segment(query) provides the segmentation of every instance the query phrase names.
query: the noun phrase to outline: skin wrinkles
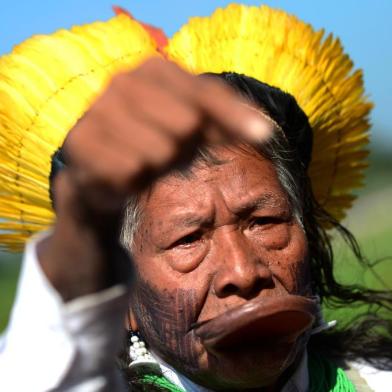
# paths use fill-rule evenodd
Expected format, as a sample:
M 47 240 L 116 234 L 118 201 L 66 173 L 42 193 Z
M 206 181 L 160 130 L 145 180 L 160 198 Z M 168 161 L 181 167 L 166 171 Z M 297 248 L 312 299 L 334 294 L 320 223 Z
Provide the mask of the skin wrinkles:
M 135 238 L 134 259 L 138 271 L 131 308 L 140 330 L 153 351 L 168 363 L 195 381 L 203 380 L 203 384 L 218 390 L 227 390 L 227 384 L 236 385 L 241 389 L 273 385 L 293 362 L 306 343 L 307 338 L 302 338 L 295 344 L 270 347 L 266 344 L 231 354 L 211 355 L 189 329 L 192 324 L 213 318 L 254 298 L 308 293 L 309 277 L 307 260 L 307 244 L 304 232 L 293 214 L 271 163 L 244 152 L 220 147 L 213 153 L 226 162 L 218 166 L 195 168 L 191 180 L 168 175 L 162 181 L 158 181 L 148 195 L 142 195 L 140 200 L 143 213 L 139 231 Z

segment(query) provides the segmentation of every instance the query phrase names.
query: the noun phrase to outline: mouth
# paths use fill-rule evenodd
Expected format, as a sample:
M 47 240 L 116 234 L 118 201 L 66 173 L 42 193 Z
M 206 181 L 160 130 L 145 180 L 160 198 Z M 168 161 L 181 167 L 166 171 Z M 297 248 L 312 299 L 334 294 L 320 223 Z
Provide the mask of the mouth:
M 292 344 L 301 335 L 313 325 L 318 308 L 317 300 L 306 297 L 293 295 L 284 296 L 259 298 L 232 309 L 214 318 L 193 325 L 192 328 L 196 336 L 199 337 L 207 351 L 215 352 L 219 351 L 232 350 L 238 347 L 276 346 L 276 344 Z

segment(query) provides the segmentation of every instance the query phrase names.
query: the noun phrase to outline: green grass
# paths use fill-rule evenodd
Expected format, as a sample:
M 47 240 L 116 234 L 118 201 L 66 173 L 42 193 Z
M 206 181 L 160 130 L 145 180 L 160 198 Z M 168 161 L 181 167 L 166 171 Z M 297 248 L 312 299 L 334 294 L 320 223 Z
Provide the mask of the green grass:
M 391 175 L 385 171 L 378 172 L 374 169 L 369 172 L 368 181 L 373 190 L 364 192 L 360 196 L 345 223 L 356 237 L 361 247 L 363 254 L 374 267 L 370 268 L 363 267 L 349 250 L 347 246 L 340 241 L 335 241 L 334 245 L 335 265 L 335 276 L 340 283 L 360 285 L 373 289 L 386 290 L 392 291 L 392 222 L 389 211 L 392 198 L 392 185 L 390 181 Z M 368 306 L 349 306 L 338 309 L 326 309 L 325 316 L 327 320 L 338 319 L 338 324 L 343 325 L 358 315 L 368 311 Z
M 370 263 L 376 263 L 372 268 L 362 266 L 346 246 L 339 242 L 335 243 L 334 252 L 336 258 L 335 269 L 335 277 L 341 283 L 351 285 L 360 285 L 371 289 L 388 290 L 392 290 L 392 251 L 391 247 L 392 231 L 392 227 L 374 236 L 370 236 L 366 238 L 359 239 L 360 244 L 363 251 Z M 368 306 L 354 306 L 351 305 L 338 309 L 325 308 L 325 318 L 328 320 L 337 319 L 339 324 L 343 325 L 358 315 L 367 311 Z
M 0 331 L 4 329 L 8 321 L 9 313 L 11 309 L 12 303 L 16 292 L 17 280 L 20 268 L 20 255 L 12 255 L 4 254 L 0 253 Z

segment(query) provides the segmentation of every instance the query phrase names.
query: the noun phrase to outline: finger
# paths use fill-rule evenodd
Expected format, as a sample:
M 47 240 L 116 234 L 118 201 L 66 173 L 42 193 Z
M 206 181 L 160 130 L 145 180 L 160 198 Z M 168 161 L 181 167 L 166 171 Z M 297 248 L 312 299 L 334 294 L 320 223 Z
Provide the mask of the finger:
M 230 136 L 245 138 L 251 142 L 257 142 L 265 140 L 270 136 L 274 129 L 273 123 L 258 109 L 242 98 L 230 87 L 226 85 L 220 80 L 206 76 L 196 77 L 186 72 L 176 65 L 170 62 L 155 58 L 150 60 L 136 71 L 138 74 L 147 79 L 154 80 L 162 86 L 180 97 L 184 101 L 190 102 L 198 107 L 214 121 L 223 128 L 222 132 L 228 132 Z
M 72 170 L 81 186 L 89 186 L 93 184 L 104 184 L 108 186 L 113 186 L 115 191 L 123 192 L 129 182 L 140 174 L 143 169 L 143 163 L 137 151 L 129 149 L 127 154 L 118 153 L 118 145 L 113 142 L 112 138 L 106 136 L 104 131 L 93 121 L 87 121 L 79 125 L 79 129 L 74 130 L 72 136 L 67 141 L 64 147 Z M 84 130 L 81 126 L 85 126 Z
M 117 116 L 111 116 L 110 120 L 117 119 L 118 124 L 111 123 L 104 115 L 101 120 L 99 114 L 89 112 L 89 120 L 78 124 L 79 129 L 73 130 L 72 137 L 67 142 L 67 150 L 72 152 L 72 164 L 77 181 L 85 189 L 99 188 L 104 189 L 112 187 L 114 192 L 121 194 L 137 191 L 145 187 L 152 179 L 168 170 L 172 164 L 181 159 L 187 151 L 186 145 L 182 147 L 171 138 L 160 132 L 153 132 L 151 128 L 132 119 L 126 119 L 127 123 Z M 143 140 L 139 140 L 138 133 Z M 119 125 L 119 130 L 115 127 Z
M 124 111 L 129 112 L 132 117 L 137 118 L 142 122 L 146 122 L 154 128 L 158 128 L 173 137 L 179 141 L 185 140 L 195 132 L 199 131 L 200 126 L 203 120 L 202 115 L 202 111 L 196 106 L 177 94 L 173 94 L 172 90 L 164 88 L 152 80 L 138 76 L 132 75 L 121 76 L 114 82 L 114 88 L 116 91 L 116 95 L 122 98 L 123 104 L 118 99 L 118 105 L 123 107 Z
M 175 157 L 179 145 L 171 138 L 167 136 L 161 131 L 154 129 L 150 126 L 131 118 L 126 124 L 133 129 L 131 134 L 128 128 L 123 128 L 117 129 L 108 133 L 111 140 L 112 147 L 118 154 L 126 156 L 130 154 L 136 155 L 146 167 L 156 170 L 159 170 L 167 166 Z
M 142 120 L 134 114 L 135 108 L 130 110 L 128 103 L 123 100 L 119 95 L 117 95 L 98 105 L 104 106 L 105 110 L 97 110 L 95 122 L 99 123 L 102 134 L 103 132 L 102 140 L 110 142 L 119 154 L 129 155 L 132 152 L 137 152 L 140 159 L 150 168 L 160 171 L 165 170 L 176 158 L 186 146 L 186 142 L 179 143 L 177 139 L 154 123 L 149 118 L 149 122 L 145 119 Z M 106 115 L 110 112 L 110 116 Z
M 231 88 L 225 85 L 219 80 L 213 80 L 212 78 L 200 77 L 197 81 L 198 86 L 196 90 L 198 94 L 196 98 L 199 104 L 212 119 L 232 136 L 241 138 L 251 142 L 261 142 L 266 140 L 271 136 L 274 131 L 274 124 L 267 116 L 254 106 L 243 99 Z

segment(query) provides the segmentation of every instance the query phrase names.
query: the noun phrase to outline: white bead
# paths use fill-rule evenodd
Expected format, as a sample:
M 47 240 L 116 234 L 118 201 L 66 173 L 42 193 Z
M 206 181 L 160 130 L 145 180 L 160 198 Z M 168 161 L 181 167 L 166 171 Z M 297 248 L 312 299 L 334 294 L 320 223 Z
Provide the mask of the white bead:
M 146 347 L 145 342 L 141 340 L 136 336 L 132 336 L 131 339 L 132 344 L 130 345 L 129 350 L 129 354 L 131 362 L 129 366 L 137 366 L 138 363 L 156 363 L 156 361 L 148 351 Z
M 130 353 L 130 357 L 132 360 L 136 360 L 137 358 L 137 357 L 134 353 Z

